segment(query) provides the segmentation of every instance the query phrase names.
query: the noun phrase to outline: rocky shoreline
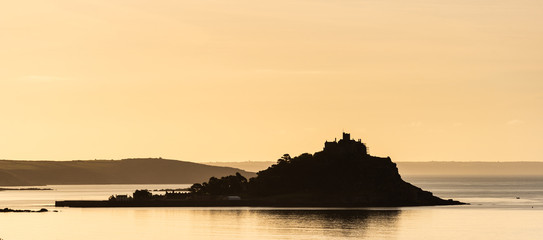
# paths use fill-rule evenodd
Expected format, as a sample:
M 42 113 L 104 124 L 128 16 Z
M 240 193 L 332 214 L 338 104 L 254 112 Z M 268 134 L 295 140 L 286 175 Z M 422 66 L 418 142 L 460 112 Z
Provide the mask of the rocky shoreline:
M 21 213 L 36 213 L 49 212 L 49 210 L 44 208 L 43 208 L 39 210 L 23 210 L 17 209 L 3 208 L 5 209 L 0 209 L 0 212 L 5 213 L 12 212 Z M 55 210 L 54 212 L 56 212 Z

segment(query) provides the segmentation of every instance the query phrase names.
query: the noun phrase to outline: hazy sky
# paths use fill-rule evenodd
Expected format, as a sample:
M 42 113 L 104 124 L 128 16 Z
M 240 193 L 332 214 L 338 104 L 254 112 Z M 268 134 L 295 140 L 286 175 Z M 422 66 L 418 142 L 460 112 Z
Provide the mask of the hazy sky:
M 367 143 L 372 155 L 391 156 L 394 161 L 486 161 L 543 160 L 543 1 L 539 0 L 276 0 L 270 1 L 248 0 L 219 1 L 201 0 L 162 0 L 152 1 L 130 0 L 19 0 L 2 2 L 0 8 L 0 159 L 115 159 L 133 157 L 161 157 L 192 161 L 218 161 L 275 160 L 285 152 L 294 155 L 321 150 L 325 139 L 332 140 L 344 130 Z

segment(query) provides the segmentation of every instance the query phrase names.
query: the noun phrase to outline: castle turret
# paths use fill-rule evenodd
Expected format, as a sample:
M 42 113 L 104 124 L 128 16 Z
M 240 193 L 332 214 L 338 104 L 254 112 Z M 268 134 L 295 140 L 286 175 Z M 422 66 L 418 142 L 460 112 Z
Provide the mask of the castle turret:
M 348 154 L 357 153 L 363 156 L 367 156 L 367 148 L 365 144 L 361 142 L 361 138 L 357 141 L 353 139 L 351 141 L 350 134 L 348 133 L 343 132 L 343 136 L 341 140 L 339 142 L 335 141 L 331 142 L 326 141 L 325 144 L 323 151 L 332 154 Z
M 343 140 L 348 141 L 350 140 L 350 134 L 348 133 L 343 132 Z

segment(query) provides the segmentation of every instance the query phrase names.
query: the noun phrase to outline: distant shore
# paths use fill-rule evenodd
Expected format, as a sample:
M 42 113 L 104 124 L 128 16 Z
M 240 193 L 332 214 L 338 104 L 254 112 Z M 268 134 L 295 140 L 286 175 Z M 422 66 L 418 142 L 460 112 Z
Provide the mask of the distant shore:
M 256 174 L 238 169 L 225 167 L 212 166 L 198 163 L 157 158 L 144 158 L 140 159 L 106 160 L 71 161 L 35 161 L 13 160 L 0 160 L 0 186 L 23 186 L 70 185 L 99 184 L 190 184 L 203 181 L 212 176 L 220 177 L 230 175 L 239 172 L 248 177 L 254 177 Z
M 54 190 L 51 188 L 36 188 L 32 187 L 30 188 L 0 188 L 0 191 L 45 191 Z

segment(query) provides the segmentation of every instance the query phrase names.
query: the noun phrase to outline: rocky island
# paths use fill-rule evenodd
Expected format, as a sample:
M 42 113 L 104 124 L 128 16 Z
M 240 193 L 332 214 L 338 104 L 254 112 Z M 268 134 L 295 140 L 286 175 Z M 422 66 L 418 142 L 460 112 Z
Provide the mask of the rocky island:
M 323 150 L 313 154 L 305 153 L 295 157 L 285 154 L 273 165 L 265 170 L 258 172 L 257 176 L 248 180 L 240 174 L 219 178 L 211 177 L 208 182 L 193 184 L 187 191 L 168 192 L 164 195 L 154 195 L 146 190 L 137 190 L 131 198 L 125 195 L 113 196 L 107 201 L 57 201 L 55 206 L 82 207 L 110 207 L 213 206 L 269 206 L 292 207 L 388 207 L 411 206 L 452 205 L 465 204 L 451 199 L 445 200 L 402 180 L 395 163 L 388 157 L 384 158 L 369 155 L 365 144 L 360 140 L 352 140 L 349 133 L 343 133 L 343 139 L 326 142 Z

